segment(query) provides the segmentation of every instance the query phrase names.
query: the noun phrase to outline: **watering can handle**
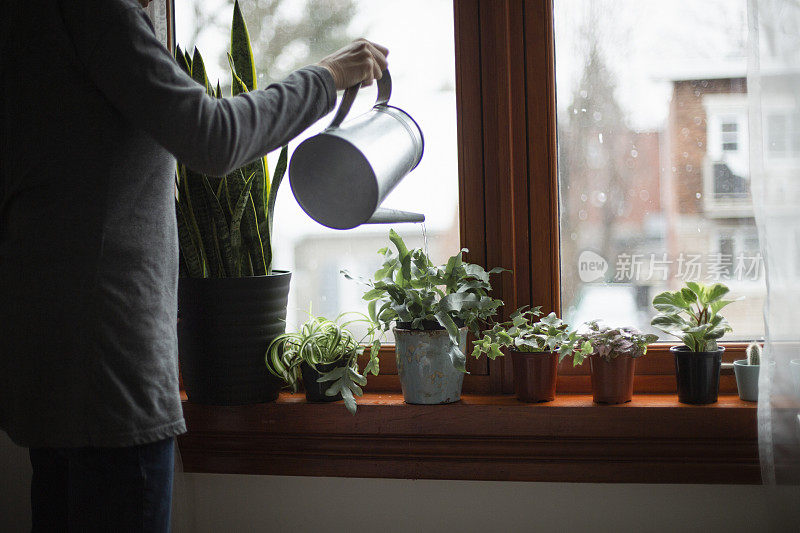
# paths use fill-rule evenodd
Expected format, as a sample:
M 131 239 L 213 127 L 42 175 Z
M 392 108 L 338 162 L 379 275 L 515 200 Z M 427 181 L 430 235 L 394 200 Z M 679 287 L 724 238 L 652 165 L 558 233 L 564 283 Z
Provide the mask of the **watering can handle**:
M 346 89 L 343 96 L 338 109 L 331 123 L 328 128 L 338 128 L 350 110 L 351 107 L 359 90 L 360 84 L 356 84 Z M 375 105 L 386 104 L 391 96 L 391 78 L 388 69 L 382 72 L 382 77 L 377 82 L 378 94 Z

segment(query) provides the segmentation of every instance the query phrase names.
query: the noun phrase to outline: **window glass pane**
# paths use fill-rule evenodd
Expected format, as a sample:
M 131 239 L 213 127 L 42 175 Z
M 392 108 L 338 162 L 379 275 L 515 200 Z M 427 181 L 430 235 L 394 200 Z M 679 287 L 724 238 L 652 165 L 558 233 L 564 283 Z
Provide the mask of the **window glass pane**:
M 787 140 L 786 137 L 787 130 L 786 123 L 786 116 L 777 114 L 769 114 L 766 121 L 767 125 L 768 151 L 770 155 L 779 156 L 785 156 Z
M 410 0 L 390 3 L 365 0 L 261 0 L 241 3 L 252 39 L 260 88 L 298 68 L 313 63 L 360 36 L 388 46 L 393 85 L 391 103 L 407 111 L 420 124 L 425 140 L 424 156 L 419 166 L 401 182 L 384 203 L 385 207 L 425 213 L 428 250 L 434 262 L 442 263 L 459 249 L 457 159 L 453 11 L 451 0 Z M 394 227 L 411 247 L 423 247 L 423 228 L 420 224 L 366 225 L 346 232 L 327 229 L 310 219 L 298 206 L 286 178 L 279 193 L 274 225 L 275 268 L 293 271 L 288 314 L 289 328 L 304 320 L 306 309 L 331 318 L 344 311 L 366 311 L 362 287 L 338 273 L 344 268 L 360 276 L 370 276 L 382 262 L 376 250 L 387 245 L 389 228 Z M 177 42 L 189 51 L 195 45 L 201 49 L 211 80 L 221 79 L 223 89 L 230 84 L 225 51 L 228 44 L 232 3 L 224 0 L 193 0 L 176 5 Z M 370 109 L 377 94 L 374 86 L 361 89 L 350 113 L 354 117 Z M 332 118 L 330 114 L 289 144 L 290 152 L 304 139 L 326 128 Z M 273 169 L 278 154 L 268 158 Z
M 791 127 L 789 130 L 789 134 L 791 138 L 791 142 L 792 156 L 796 158 L 800 155 L 800 116 L 796 113 L 791 115 Z
M 562 307 L 565 317 L 574 324 L 598 318 L 615 325 L 630 325 L 659 334 L 663 340 L 676 340 L 650 327 L 652 297 L 664 290 L 676 290 L 686 281 L 725 282 L 735 296 L 747 298 L 728 307 L 724 314 L 735 328 L 728 340 L 763 336 L 762 306 L 765 292 L 762 262 L 753 218 L 748 152 L 746 61 L 746 0 L 555 0 L 556 73 L 559 159 Z

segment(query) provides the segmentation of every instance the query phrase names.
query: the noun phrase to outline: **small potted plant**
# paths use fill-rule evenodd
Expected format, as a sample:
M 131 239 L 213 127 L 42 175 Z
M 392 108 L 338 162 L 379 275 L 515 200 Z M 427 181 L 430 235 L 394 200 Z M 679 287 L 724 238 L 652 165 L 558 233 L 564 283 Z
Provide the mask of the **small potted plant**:
M 761 355 L 762 351 L 761 345 L 756 342 L 751 342 L 746 349 L 746 359 L 733 361 L 734 369 L 739 397 L 743 400 L 748 401 L 758 401 L 758 385 Z
M 357 407 L 355 397 L 363 395 L 360 387 L 367 384 L 366 374 L 378 375 L 379 369 L 380 331 L 378 325 L 359 313 L 343 313 L 333 320 L 311 315 L 298 331 L 280 335 L 271 342 L 266 355 L 266 365 L 269 372 L 289 385 L 295 393 L 302 378 L 307 400 L 313 402 L 325 402 L 343 399 L 346 408 L 354 415 Z M 356 323 L 365 324 L 368 331 L 359 342 L 348 327 Z M 365 352 L 365 345 L 370 346 L 370 357 L 362 374 L 359 370 L 358 357 Z M 357 315 L 354 319 L 345 321 L 345 317 Z
M 724 347 L 718 346 L 717 342 L 726 332 L 733 331 L 726 319 L 718 311 L 734 301 L 722 299 L 729 291 L 727 286 L 717 283 L 710 286 L 694 282 L 687 282 L 681 290 L 662 292 L 654 297 L 653 306 L 660 312 L 651 320 L 651 325 L 682 340 L 684 346 L 674 346 L 670 348 L 675 358 L 677 390 L 680 403 L 705 404 L 716 402 L 718 398 L 720 365 Z
M 523 307 L 511 314 L 509 321 L 495 324 L 491 330 L 485 331 L 483 337 L 475 342 L 473 355 L 477 357 L 484 352 L 492 359 L 503 354 L 500 348 L 508 348 L 512 359 L 514 388 L 517 397 L 524 402 L 535 402 L 552 401 L 555 397 L 557 377 L 557 364 L 567 356 L 572 356 L 574 365 L 593 350 L 591 344 L 576 332 L 569 330 L 569 326 L 553 313 L 539 319 L 542 314 L 540 307 L 529 310 Z
M 389 236 L 396 250 L 385 247 L 379 251 L 385 262 L 370 280 L 363 281 L 370 289 L 362 296 L 368 303 L 369 317 L 387 330 L 394 325 L 397 365 L 405 402 L 415 404 L 435 404 L 456 402 L 460 399 L 466 360 L 466 337 L 469 330 L 477 335 L 487 319 L 494 315 L 503 301 L 490 297 L 490 274 L 501 272 L 503 268 L 495 268 L 487 272 L 480 266 L 462 261 L 464 250 L 451 257 L 445 265 L 435 266 L 421 248 L 409 250 L 400 236 L 392 229 Z M 347 278 L 353 279 L 347 272 L 343 272 Z
M 633 328 L 625 327 L 609 328 L 596 320 L 587 323 L 588 332 L 583 333 L 583 337 L 590 342 L 593 350 L 589 357 L 593 398 L 594 403 L 616 404 L 631 401 L 633 392 L 635 365 L 636 359 L 646 354 L 648 344 L 656 341 L 658 337 L 652 334 L 644 334 Z M 574 358 L 575 364 L 582 364 L 584 357 L 581 352 L 576 352 Z

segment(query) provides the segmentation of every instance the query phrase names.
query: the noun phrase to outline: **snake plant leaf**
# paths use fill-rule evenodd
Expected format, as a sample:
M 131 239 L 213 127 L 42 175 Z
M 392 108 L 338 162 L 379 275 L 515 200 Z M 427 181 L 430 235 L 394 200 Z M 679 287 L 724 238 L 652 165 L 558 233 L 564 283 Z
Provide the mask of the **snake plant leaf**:
M 268 175 L 262 159 L 259 159 L 242 167 L 245 176 L 253 176 L 253 184 L 251 190 L 251 197 L 261 243 L 262 253 L 264 256 L 265 267 L 268 271 L 271 263 L 271 249 L 269 246 L 269 230 L 267 213 L 265 209 L 268 184 Z
M 232 78 L 232 83 L 231 88 L 232 96 L 236 96 L 243 93 L 247 93 L 248 91 L 247 87 L 242 79 L 238 75 L 235 68 L 232 56 L 229 52 L 227 55 L 230 70 Z
M 181 255 L 187 269 L 188 276 L 194 278 L 200 278 L 204 277 L 204 270 L 202 257 L 198 249 L 198 245 L 186 219 L 182 206 L 176 199 L 176 204 L 177 224 Z
M 274 213 L 277 196 L 278 191 L 287 168 L 288 152 L 288 146 L 286 145 L 282 147 L 282 148 L 276 165 L 271 184 L 269 188 L 268 201 L 266 208 L 268 219 L 270 236 L 272 234 Z
M 202 267 L 202 275 L 199 277 L 208 277 L 209 273 L 208 263 L 202 243 L 202 236 L 194 216 L 191 198 L 188 192 L 187 175 L 189 171 L 184 165 L 179 163 L 177 166 L 176 179 L 176 198 L 183 211 L 183 219 L 199 253 Z
M 188 50 L 184 52 L 184 57 L 189 68 L 190 74 L 191 76 L 192 62 L 192 57 L 189 53 Z
M 231 237 L 226 218 L 219 200 L 211 186 L 206 176 L 202 176 L 207 199 L 210 209 L 216 232 L 216 249 L 221 258 L 224 267 L 224 271 L 227 276 L 235 276 L 238 271 L 231 246 Z
M 219 99 L 223 98 L 223 97 L 219 80 L 217 82 L 216 93 L 215 95 L 217 99 Z
M 192 66 L 191 70 L 193 79 L 205 88 L 207 94 L 213 96 L 214 94 L 213 90 L 212 90 L 207 77 L 206 71 L 202 57 L 198 48 L 195 46 L 192 62 Z
M 218 257 L 214 256 L 212 248 L 214 248 L 213 224 L 211 220 L 210 211 L 201 179 L 202 175 L 196 173 L 181 165 L 181 179 L 180 184 L 181 202 L 184 207 L 184 213 L 191 230 L 197 236 L 204 265 L 206 269 L 206 277 L 220 277 Z
M 242 220 L 242 225 L 244 240 L 251 258 L 255 275 L 266 275 L 271 274 L 271 255 L 267 255 L 267 250 L 264 246 L 264 240 L 259 229 L 256 206 L 251 189 L 251 193 L 248 198 Z
M 203 176 L 186 168 L 183 193 L 201 240 L 210 277 L 225 277 L 222 265 L 222 260 L 217 251 L 216 234 L 215 224 L 212 217 L 211 210 L 203 183 Z
M 227 189 L 227 176 L 220 177 L 215 187 L 215 194 L 218 199 L 228 225 L 230 227 L 233 208 Z M 212 177 L 208 179 L 210 183 L 216 178 Z
M 257 89 L 256 80 L 256 74 L 250 37 L 238 0 L 234 1 L 234 9 L 231 30 L 231 49 L 230 51 L 237 73 L 246 86 L 249 91 Z
M 241 227 L 244 245 L 249 256 L 249 265 L 252 269 L 253 275 L 266 275 L 268 265 L 265 261 L 263 243 L 257 221 L 255 207 L 251 193 L 248 198 L 242 218 Z M 231 197 L 238 199 L 242 190 L 251 176 L 246 179 L 242 169 L 238 169 L 227 176 L 228 187 Z
M 187 56 L 180 47 L 179 45 L 176 45 L 175 58 L 179 66 L 185 73 L 191 77 L 191 68 L 190 64 L 187 60 Z
M 238 275 L 242 268 L 242 246 L 241 223 L 242 217 L 248 201 L 253 180 L 249 179 L 246 183 L 236 203 L 236 205 L 231 216 L 230 229 L 232 255 L 236 263 L 234 275 Z

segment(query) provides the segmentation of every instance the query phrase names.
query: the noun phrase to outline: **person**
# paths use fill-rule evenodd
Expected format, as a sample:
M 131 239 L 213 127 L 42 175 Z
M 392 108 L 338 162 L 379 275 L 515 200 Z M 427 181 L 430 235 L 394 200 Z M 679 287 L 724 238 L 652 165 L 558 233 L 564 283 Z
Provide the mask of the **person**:
M 32 466 L 31 499 L 33 531 L 65 530 L 166 531 L 169 527 L 174 437 L 186 430 L 179 399 L 176 332 L 178 252 L 174 197 L 175 157 L 197 172 L 221 176 L 280 147 L 334 108 L 337 90 L 379 78 L 387 65 L 387 49 L 361 38 L 313 65 L 297 70 L 280 83 L 242 95 L 216 100 L 184 73 L 156 37 L 141 0 L 27 0 L 6 5 L 0 28 L 3 51 L 0 62 L 2 92 L 0 174 L 0 426 L 16 444 L 28 447 Z

